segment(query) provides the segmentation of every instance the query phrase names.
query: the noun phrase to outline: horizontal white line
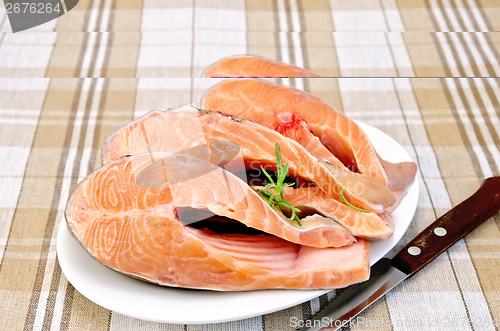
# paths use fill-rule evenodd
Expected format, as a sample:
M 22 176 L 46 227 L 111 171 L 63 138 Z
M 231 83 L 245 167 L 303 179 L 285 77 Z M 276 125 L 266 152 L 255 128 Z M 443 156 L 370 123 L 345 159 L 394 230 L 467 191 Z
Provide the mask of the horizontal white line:
M 26 260 L 39 260 L 41 256 L 41 252 L 17 252 L 5 251 L 4 256 L 8 258 Z M 56 257 L 56 252 L 55 248 L 53 249 L 47 253 L 45 257 L 48 259 L 55 259 Z
M 29 246 L 40 246 L 45 243 L 46 244 L 50 244 L 50 246 L 54 246 L 56 242 L 52 242 L 52 238 L 8 238 L 10 239 L 5 238 L 1 238 L 0 241 L 0 246 L 5 246 L 7 242 L 8 239 L 8 245 Z
M 51 120 L 41 119 L 40 121 L 33 119 L 16 119 L 12 118 L 5 119 L 0 119 L 0 124 L 12 124 L 27 125 L 36 126 L 37 124 L 40 126 L 48 125 L 49 126 L 60 126 L 64 127 L 69 124 L 67 119 L 61 120 Z M 98 123 L 102 125 L 115 126 L 117 127 L 125 125 L 128 121 L 120 120 L 112 120 L 104 119 L 102 120 L 90 119 L 84 122 L 88 125 L 94 125 Z M 80 127 L 84 121 L 82 119 L 78 119 L 71 122 L 71 125 Z

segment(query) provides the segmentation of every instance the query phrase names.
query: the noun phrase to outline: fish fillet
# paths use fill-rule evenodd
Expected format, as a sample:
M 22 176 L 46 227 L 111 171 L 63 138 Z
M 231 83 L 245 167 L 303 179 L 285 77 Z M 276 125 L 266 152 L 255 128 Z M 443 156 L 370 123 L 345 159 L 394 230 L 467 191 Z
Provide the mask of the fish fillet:
M 292 65 L 276 62 L 262 57 L 249 55 L 237 56 L 225 57 L 206 68 L 203 73 L 202 77 L 319 77 L 318 75 L 304 69 Z
M 300 209 L 305 206 L 314 208 L 324 214 L 329 215 L 335 215 L 335 220 L 344 226 L 356 237 L 371 240 L 387 239 L 393 234 L 392 221 L 392 217 L 388 212 L 382 215 L 378 215 L 374 213 L 364 213 L 353 209 L 343 203 L 339 202 L 334 199 L 328 197 L 316 187 L 294 189 L 290 188 L 284 188 L 284 199 L 293 205 Z
M 168 180 L 162 181 L 165 165 L 163 161 L 155 161 L 138 176 L 138 183 L 145 187 L 160 188 L 167 182 L 175 191 L 177 199 L 174 203 L 176 207 L 206 208 L 214 214 L 237 220 L 249 227 L 263 231 L 294 243 L 315 247 L 339 247 L 349 245 L 356 241 L 352 234 L 330 217 L 317 217 L 310 222 L 304 221 L 301 226 L 283 215 L 279 209 L 269 207 L 268 203 L 254 190 L 238 177 L 210 163 L 191 156 L 176 154 L 175 162 L 183 166 L 169 171 Z M 204 207 L 207 202 L 211 202 L 211 205 Z M 152 178 L 157 182 L 151 182 Z M 144 175 L 147 179 L 143 179 Z
M 375 178 L 392 190 L 404 189 L 413 182 L 417 168 L 415 163 L 411 162 L 391 163 L 380 158 L 362 129 L 353 121 L 320 99 L 300 90 L 273 84 L 261 80 L 249 79 L 237 79 L 223 81 L 205 92 L 202 102 L 203 108 L 230 114 L 254 121 L 280 132 L 300 142 L 303 138 L 306 145 L 313 143 L 321 152 L 318 156 L 325 158 L 326 152 L 318 143 L 320 142 L 336 159 L 326 158 L 330 162 L 338 164 L 337 158 L 350 170 L 359 172 Z M 311 134 L 318 138 L 315 142 Z
M 149 150 L 156 151 L 176 152 L 212 141 L 223 140 L 232 142 L 241 148 L 241 155 L 248 167 L 256 169 L 263 164 L 269 169 L 275 171 L 276 165 L 274 146 L 277 142 L 280 146 L 284 164 L 289 163 L 289 173 L 295 176 L 316 183 L 325 194 L 340 201 L 339 186 L 342 185 L 351 188 L 344 191 L 345 198 L 352 204 L 362 209 L 377 213 L 381 213 L 394 205 L 396 200 L 390 191 L 382 184 L 375 180 L 362 182 L 351 177 L 345 177 L 341 171 L 335 171 L 336 167 L 330 164 L 320 161 L 295 140 L 286 137 L 271 129 L 253 122 L 215 112 L 205 111 L 199 111 L 192 107 L 187 106 L 163 112 L 158 111 L 152 112 L 116 131 L 109 136 L 104 145 L 102 160 L 108 162 L 124 155 L 143 153 Z
M 362 239 L 348 246 L 337 248 L 317 248 L 300 245 L 269 235 L 219 234 L 205 228 L 197 229 L 184 224 L 178 217 L 178 207 L 205 208 L 217 214 L 244 222 L 249 220 L 253 222 L 270 223 L 277 217 L 275 211 L 237 177 L 217 167 L 212 172 L 198 171 L 195 178 L 189 178 L 193 167 L 214 167 L 205 161 L 186 155 L 166 153 L 151 153 L 123 157 L 100 168 L 78 184 L 71 194 L 65 212 L 67 223 L 73 235 L 93 257 L 112 269 L 137 278 L 162 285 L 202 289 L 239 291 L 278 288 L 296 288 L 301 289 L 342 287 L 366 280 L 369 276 L 369 243 Z M 281 220 L 281 232 L 294 226 Z M 267 231 L 270 224 L 263 224 Z M 165 185 L 155 185 L 159 182 Z

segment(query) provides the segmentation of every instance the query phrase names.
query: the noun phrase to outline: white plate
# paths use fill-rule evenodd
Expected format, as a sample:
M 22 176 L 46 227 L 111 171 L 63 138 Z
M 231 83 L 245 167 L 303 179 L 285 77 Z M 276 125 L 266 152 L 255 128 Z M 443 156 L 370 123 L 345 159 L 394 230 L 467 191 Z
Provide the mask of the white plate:
M 140 319 L 151 321 L 184 324 L 201 324 L 223 322 L 247 318 L 273 312 L 299 304 L 328 292 L 324 290 L 265 290 L 242 292 L 220 292 L 200 290 L 179 289 L 159 286 L 140 281 L 111 270 L 90 256 L 87 252 L 71 235 L 64 221 L 59 228 L 57 242 L 57 254 L 61 268 L 70 283 L 83 295 L 100 306 L 119 313 Z M 391 239 L 372 243 L 370 261 L 372 265 L 381 258 L 400 240 L 410 223 L 417 207 L 419 188 L 417 179 L 409 188 L 408 192 L 394 212 L 395 230 Z M 381 131 L 364 123 L 359 123 L 369 137 L 376 149 L 382 157 L 392 162 L 403 161 L 411 161 L 410 155 L 396 141 Z

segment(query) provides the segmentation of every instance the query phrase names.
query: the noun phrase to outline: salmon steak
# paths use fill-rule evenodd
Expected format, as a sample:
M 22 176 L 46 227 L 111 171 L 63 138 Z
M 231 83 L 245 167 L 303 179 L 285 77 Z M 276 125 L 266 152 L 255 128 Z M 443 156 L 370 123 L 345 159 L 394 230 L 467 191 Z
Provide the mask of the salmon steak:
M 201 76 L 206 78 L 215 77 L 295 77 L 319 77 L 318 75 L 305 69 L 295 66 L 278 62 L 258 56 L 246 55 L 225 57 L 206 68 Z
M 414 162 L 391 163 L 382 159 L 377 153 L 361 128 L 355 122 L 320 99 L 303 91 L 254 79 L 237 79 L 223 81 L 206 91 L 201 102 L 202 108 L 225 113 L 247 119 L 273 129 L 299 142 L 315 155 L 335 167 L 340 176 L 350 177 L 348 170 L 352 173 L 359 172 L 367 176 L 375 178 L 392 190 L 396 191 L 396 195 L 399 199 L 402 193 L 397 190 L 403 190 L 413 182 L 418 168 Z M 355 178 L 356 182 L 367 179 Z
M 372 213 L 365 213 L 354 210 L 345 204 L 334 199 L 328 197 L 316 187 L 306 187 L 297 189 L 285 188 L 283 192 L 285 200 L 300 209 L 311 208 L 325 215 L 335 215 L 335 219 L 352 233 L 355 237 L 370 240 L 384 240 L 389 238 L 393 232 L 393 221 L 392 216 L 389 212 L 385 212 L 379 215 Z
M 275 169 L 276 165 L 274 153 L 274 144 L 277 143 L 281 146 L 283 162 L 289 164 L 289 173 L 299 179 L 308 181 L 319 187 L 320 191 L 325 195 L 333 200 L 342 201 L 339 192 L 339 186 L 344 185 L 344 196 L 349 202 L 358 207 L 372 212 L 362 213 L 351 208 L 347 214 L 342 213 L 342 219 L 348 214 L 363 220 L 368 218 L 377 219 L 384 227 L 384 220 L 374 214 L 381 213 L 393 205 L 395 200 L 391 192 L 381 183 L 374 179 L 360 183 L 348 178 L 337 176 L 326 163 L 319 160 L 294 140 L 287 138 L 275 131 L 253 122 L 215 112 L 199 110 L 189 106 L 166 111 L 154 111 L 130 123 L 111 134 L 107 139 L 103 147 L 102 160 L 106 163 L 126 155 L 142 153 L 149 151 L 178 152 L 204 144 L 208 141 L 230 141 L 241 148 L 239 156 L 245 165 L 239 167 L 258 169 L 259 165 L 264 165 L 268 168 Z M 341 217 L 335 213 L 340 209 L 330 208 L 325 215 L 337 220 Z M 224 167 L 234 172 L 230 163 Z M 373 239 L 378 239 L 380 234 L 374 234 Z
M 268 203 L 239 177 L 205 160 L 185 154 L 153 152 L 122 157 L 110 162 L 94 172 L 76 186 L 70 196 L 65 212 L 67 224 L 72 234 L 94 258 L 110 268 L 136 278 L 161 285 L 188 288 L 233 291 L 282 288 L 295 289 L 338 288 L 366 280 L 369 276 L 369 243 L 362 239 L 352 240 L 348 246 L 322 248 L 303 245 L 295 242 L 319 243 L 331 233 L 331 226 L 323 227 L 323 222 L 332 222 L 325 218 L 303 220 L 303 227 L 309 229 L 296 231 L 297 226 Z M 252 226 L 266 231 L 254 233 L 217 231 L 210 227 L 210 223 L 218 223 L 217 218 L 224 218 L 230 223 Z M 199 227 L 196 217 L 184 217 L 189 214 L 203 213 L 203 225 Z

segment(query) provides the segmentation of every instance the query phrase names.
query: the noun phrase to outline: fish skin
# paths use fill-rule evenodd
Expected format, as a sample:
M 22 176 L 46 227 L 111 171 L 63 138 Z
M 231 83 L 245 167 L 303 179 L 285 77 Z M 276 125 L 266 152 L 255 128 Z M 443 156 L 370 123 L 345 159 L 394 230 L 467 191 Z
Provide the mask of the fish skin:
M 274 61 L 263 57 L 251 55 L 237 55 L 235 56 L 225 57 L 212 64 L 205 69 L 202 75 L 203 78 L 218 77 L 319 77 L 319 75 L 305 69 L 295 66 Z
M 303 91 L 255 79 L 234 79 L 223 81 L 208 89 L 203 96 L 201 104 L 203 108 L 230 114 L 251 120 L 274 129 L 279 128 L 282 124 L 279 117 L 287 113 L 296 117 L 296 121 L 303 121 L 311 133 L 340 161 L 354 171 L 358 170 L 362 173 L 375 178 L 392 190 L 398 190 L 406 187 L 412 183 L 416 175 L 417 167 L 415 163 L 411 162 L 391 163 L 380 158 L 362 129 L 353 121 L 320 99 Z
M 72 234 L 94 258 L 112 269 L 143 280 L 166 286 L 227 291 L 237 291 L 280 288 L 308 289 L 313 288 L 338 288 L 366 280 L 369 276 L 369 243 L 362 239 L 348 246 L 337 248 L 317 248 L 300 245 L 269 235 L 216 234 L 207 229 L 197 229 L 184 225 L 178 218 L 176 207 L 180 205 L 192 205 L 215 209 L 219 214 L 232 207 L 238 219 L 248 218 L 258 210 L 265 210 L 266 216 L 260 212 L 261 219 L 266 219 L 274 214 L 272 210 L 260 197 L 251 198 L 244 189 L 251 190 L 246 184 L 233 175 L 229 180 L 233 199 L 242 199 L 240 204 L 234 204 L 221 187 L 213 184 L 222 175 L 216 171 L 188 181 L 160 188 L 139 186 L 135 181 L 137 174 L 151 162 L 151 154 L 140 154 L 120 158 L 98 169 L 77 185 L 70 195 L 65 212 L 66 221 Z M 153 153 L 155 160 L 167 153 Z M 191 189 L 195 195 L 186 194 L 185 189 Z
M 340 201 L 339 186 L 343 184 L 339 179 L 340 172 L 336 174 L 295 140 L 290 139 L 267 127 L 235 116 L 204 110 L 199 110 L 193 107 L 186 106 L 164 112 L 154 111 L 117 130 L 108 137 L 103 147 L 103 159 L 105 163 L 124 155 L 142 153 L 148 151 L 146 140 L 150 142 L 150 148 L 154 151 L 166 151 L 175 152 L 202 144 L 206 144 L 206 140 L 222 140 L 231 141 L 240 146 L 242 156 L 249 167 L 254 163 L 265 164 L 268 169 L 276 170 L 274 146 L 277 142 L 280 146 L 284 164 L 289 163 L 289 173 L 316 183 L 325 194 Z M 344 190 L 344 196 L 349 202 L 357 207 L 380 214 L 394 205 L 395 199 L 391 192 L 378 182 L 372 181 L 370 185 L 358 189 L 363 194 L 355 195 L 349 190 Z M 185 129 L 175 132 L 177 122 L 183 122 Z M 196 127 L 196 133 L 186 135 L 186 132 L 193 132 L 192 127 Z M 376 190 L 376 194 L 371 194 L 365 189 Z M 143 135 L 144 130 L 148 132 L 149 138 Z M 366 200 L 366 196 L 376 200 Z

